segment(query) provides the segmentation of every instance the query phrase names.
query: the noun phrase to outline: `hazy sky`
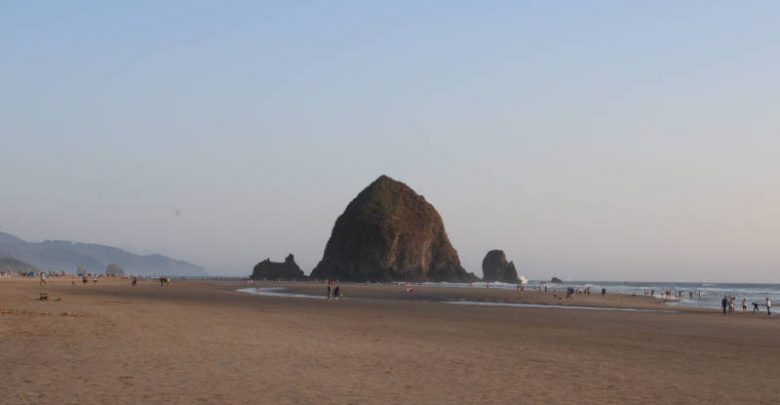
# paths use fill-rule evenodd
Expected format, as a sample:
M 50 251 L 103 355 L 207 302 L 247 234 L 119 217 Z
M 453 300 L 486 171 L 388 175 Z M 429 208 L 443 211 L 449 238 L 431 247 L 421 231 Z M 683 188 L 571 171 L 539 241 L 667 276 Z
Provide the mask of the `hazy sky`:
M 481 261 L 488 249 L 502 248 L 528 278 L 649 280 L 780 281 L 780 2 L 762 1 L 383 2 L 347 1 L 216 2 L 134 1 L 123 2 L 2 1 L 0 13 L 0 230 L 31 240 L 66 239 L 115 245 L 139 252 L 157 251 L 204 265 L 212 274 L 245 275 L 261 259 L 281 260 L 291 251 L 307 274 L 320 259 L 336 217 L 361 189 L 382 173 L 408 183 L 438 209 L 465 268 L 481 275 Z

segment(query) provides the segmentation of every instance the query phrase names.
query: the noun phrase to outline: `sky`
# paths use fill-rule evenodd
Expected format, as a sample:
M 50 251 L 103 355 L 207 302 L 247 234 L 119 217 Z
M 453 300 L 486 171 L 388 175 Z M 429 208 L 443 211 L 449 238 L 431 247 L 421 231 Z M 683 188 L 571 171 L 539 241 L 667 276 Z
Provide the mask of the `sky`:
M 356 194 L 382 173 L 408 184 L 436 207 L 465 268 L 479 275 L 486 251 L 501 248 L 530 279 L 689 281 L 780 281 L 780 3 L 763 1 L 392 1 L 247 2 L 149 1 L 0 1 L 0 230 L 29 240 L 62 239 L 109 244 L 141 253 L 158 252 L 203 265 L 214 275 L 249 275 L 254 264 L 268 257 L 280 262 L 290 251 L 307 274 L 320 260 L 335 219 Z

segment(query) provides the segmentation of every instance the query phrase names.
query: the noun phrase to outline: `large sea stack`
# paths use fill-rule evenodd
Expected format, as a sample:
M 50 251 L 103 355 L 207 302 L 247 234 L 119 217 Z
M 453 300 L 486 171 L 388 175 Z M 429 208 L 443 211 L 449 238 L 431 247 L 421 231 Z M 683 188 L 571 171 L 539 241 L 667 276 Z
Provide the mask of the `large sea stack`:
M 266 279 L 275 280 L 279 279 L 286 280 L 292 280 L 301 279 L 305 277 L 304 273 L 296 263 L 293 254 L 289 254 L 283 263 L 274 262 L 270 261 L 270 258 L 258 263 L 254 268 L 250 279 Z
M 482 263 L 483 277 L 484 281 L 497 281 L 511 283 L 518 283 L 519 280 L 517 272 L 513 262 L 507 262 L 505 253 L 501 250 L 490 250 L 487 254 Z
M 465 271 L 461 265 L 457 253 L 450 243 L 441 218 L 432 205 L 405 184 L 383 175 L 378 178 L 353 199 L 344 212 L 336 221 L 322 259 L 311 274 L 311 278 L 362 281 L 470 281 L 477 279 L 474 275 Z

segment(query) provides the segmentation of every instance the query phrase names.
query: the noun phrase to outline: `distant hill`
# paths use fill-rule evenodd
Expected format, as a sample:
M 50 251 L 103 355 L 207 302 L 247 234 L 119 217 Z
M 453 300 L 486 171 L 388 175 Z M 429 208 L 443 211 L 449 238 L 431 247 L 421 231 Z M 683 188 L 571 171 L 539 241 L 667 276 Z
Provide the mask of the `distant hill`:
M 29 264 L 20 261 L 10 257 L 0 257 L 0 273 L 27 273 L 31 272 L 36 273 L 40 271 L 37 268 Z
M 134 254 L 117 248 L 103 245 L 59 240 L 36 242 L 28 242 L 6 233 L 0 232 L 0 257 L 12 257 L 18 260 L 26 262 L 44 271 L 63 271 L 75 273 L 79 266 L 94 274 L 102 274 L 110 263 L 121 266 L 127 274 L 146 276 L 164 275 L 169 276 L 208 276 L 207 272 L 201 267 L 191 263 L 170 258 L 159 254 L 145 255 Z

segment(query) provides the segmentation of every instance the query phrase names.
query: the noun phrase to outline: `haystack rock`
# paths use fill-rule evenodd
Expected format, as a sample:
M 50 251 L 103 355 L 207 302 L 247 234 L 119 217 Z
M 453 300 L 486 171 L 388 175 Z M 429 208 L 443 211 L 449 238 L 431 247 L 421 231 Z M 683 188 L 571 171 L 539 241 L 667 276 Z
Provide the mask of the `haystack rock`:
M 432 205 L 405 184 L 383 175 L 374 181 L 351 201 L 344 212 L 336 221 L 322 259 L 311 274 L 311 278 L 362 281 L 472 281 L 478 278 L 471 273 L 466 272 L 460 263 L 457 253 L 450 243 L 441 218 Z
M 124 269 L 120 266 L 116 264 L 109 264 L 106 269 L 105 274 L 107 276 L 121 277 L 124 276 Z
M 505 253 L 501 250 L 490 250 L 487 254 L 482 263 L 483 277 L 484 281 L 497 281 L 511 283 L 518 283 L 519 280 L 517 272 L 513 262 L 507 262 Z
M 254 268 L 250 279 L 265 279 L 278 280 L 276 279 L 291 280 L 300 279 L 305 277 L 304 273 L 296 263 L 293 254 L 289 254 L 283 263 L 274 262 L 270 261 L 270 258 L 258 263 Z

